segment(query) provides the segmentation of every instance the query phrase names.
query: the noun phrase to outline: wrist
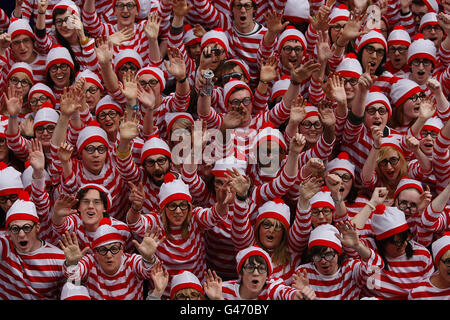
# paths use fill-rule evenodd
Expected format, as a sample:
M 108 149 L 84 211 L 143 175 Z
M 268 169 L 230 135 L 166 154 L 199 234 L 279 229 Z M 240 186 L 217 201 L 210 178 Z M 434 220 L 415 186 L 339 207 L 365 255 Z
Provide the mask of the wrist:
M 184 78 L 178 79 L 177 80 L 178 83 L 183 83 L 187 80 L 187 76 L 184 76 Z
M 248 197 L 248 190 L 247 193 L 245 195 L 241 195 L 237 193 L 236 194 L 236 199 L 238 199 L 240 201 L 246 201 Z
M 42 14 L 40 15 L 45 14 L 46 14 L 45 10 L 44 12 L 40 12 L 38 9 L 38 14 Z
M 150 258 L 148 258 L 142 257 L 142 259 L 145 263 L 153 265 L 155 263 L 156 259 L 155 255 L 151 255 L 153 256 Z
M 373 210 L 375 210 L 375 206 L 376 207 L 372 202 L 373 201 L 370 201 L 365 204 L 368 206 Z
M 300 82 L 297 81 L 293 79 L 291 79 L 290 82 L 292 84 L 296 86 L 301 84 L 300 83 Z
M 373 142 L 372 147 L 372 148 L 376 150 L 380 150 L 380 146 L 377 147 Z

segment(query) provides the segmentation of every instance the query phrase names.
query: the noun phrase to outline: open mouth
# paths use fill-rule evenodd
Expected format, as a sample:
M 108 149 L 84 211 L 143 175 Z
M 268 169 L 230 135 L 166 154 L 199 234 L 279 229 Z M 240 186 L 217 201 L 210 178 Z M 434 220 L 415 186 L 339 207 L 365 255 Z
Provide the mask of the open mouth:
M 28 241 L 20 241 L 19 244 L 21 247 L 26 247 L 28 243 Z
M 433 148 L 433 143 L 426 143 L 423 145 L 427 148 Z
M 266 239 L 270 241 L 273 241 L 274 239 L 275 238 L 271 235 L 267 235 L 269 236 L 266 236 Z
M 372 68 L 374 68 L 376 66 L 376 62 L 369 62 L 369 66 Z
M 421 76 L 425 75 L 425 72 L 423 71 L 418 71 L 418 75 Z
M 341 187 L 339 190 L 340 193 L 343 193 L 345 189 L 343 188 L 345 187 Z
M 247 19 L 247 17 L 246 16 L 242 16 L 239 18 L 241 22 L 245 22 Z
M 372 123 L 374 124 L 372 125 L 379 126 L 381 125 L 381 121 L 376 121 Z

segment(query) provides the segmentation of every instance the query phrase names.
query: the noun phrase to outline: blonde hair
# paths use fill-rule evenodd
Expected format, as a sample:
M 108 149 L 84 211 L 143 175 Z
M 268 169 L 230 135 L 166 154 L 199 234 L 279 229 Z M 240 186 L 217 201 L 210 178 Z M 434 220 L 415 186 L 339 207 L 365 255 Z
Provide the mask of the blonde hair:
M 182 293 L 187 296 L 191 296 L 192 293 L 198 293 L 200 296 L 200 300 L 204 300 L 206 299 L 204 295 L 199 290 L 192 288 L 185 288 L 178 290 L 174 295 L 174 299 L 177 294 Z
M 275 228 L 281 226 L 283 231 L 283 235 L 281 239 L 280 244 L 274 249 L 272 255 L 271 253 L 271 258 L 274 265 L 287 266 L 291 260 L 291 256 L 288 250 L 288 231 L 283 223 L 279 219 L 275 219 L 274 226 Z M 264 218 L 257 223 L 255 227 L 255 236 L 257 244 L 262 248 L 264 247 L 259 237 L 259 231 L 263 222 L 269 218 Z
M 185 219 L 182 224 L 181 229 L 182 240 L 187 240 L 189 236 L 189 230 L 190 222 L 192 217 L 192 213 L 193 207 L 192 203 L 188 202 L 189 203 L 189 207 L 188 212 Z M 171 225 L 169 220 L 167 217 L 166 211 L 167 209 L 167 205 L 162 209 L 161 213 L 161 217 L 163 226 L 167 239 L 172 240 L 173 240 L 173 237 L 170 231 L 171 229 Z
M 377 164 L 375 171 L 376 170 L 377 175 L 381 182 L 383 186 L 387 188 L 388 192 L 388 197 L 392 198 L 399 182 L 402 177 L 408 176 L 408 171 L 407 162 L 402 153 L 395 148 L 390 146 L 381 147 L 376 160 Z M 399 174 L 396 178 L 395 184 L 389 183 L 388 179 L 384 175 L 379 168 L 379 164 L 382 160 L 387 158 L 386 154 L 390 151 L 394 151 L 400 159 L 398 165 L 401 165 Z

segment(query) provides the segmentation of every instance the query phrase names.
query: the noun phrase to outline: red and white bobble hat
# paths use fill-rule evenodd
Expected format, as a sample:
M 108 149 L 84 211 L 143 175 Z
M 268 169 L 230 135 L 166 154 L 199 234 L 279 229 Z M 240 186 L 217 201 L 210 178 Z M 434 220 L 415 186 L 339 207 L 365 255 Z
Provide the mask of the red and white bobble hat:
M 231 155 L 227 157 L 217 160 L 215 163 L 211 173 L 216 177 L 227 177 L 226 174 L 227 170 L 232 170 L 234 167 L 241 175 L 245 176 L 246 174 L 248 164 L 247 159 L 243 154 L 240 153 L 236 155 Z
M 28 20 L 24 19 L 11 19 L 10 25 L 9 26 L 7 32 L 11 36 L 11 40 L 13 40 L 16 36 L 21 35 L 26 35 L 32 38 L 32 39 L 36 39 L 33 31 L 30 25 Z
M 228 59 L 224 62 L 227 63 L 233 63 L 239 66 L 243 71 L 245 76 L 246 76 L 247 80 L 250 80 L 250 69 L 247 63 L 241 59 L 237 58 L 231 58 L 233 59 Z
M 104 97 L 99 100 L 96 106 L 95 110 L 95 114 L 97 117 L 99 113 L 104 110 L 111 109 L 117 111 L 121 115 L 123 114 L 123 110 L 121 106 L 109 95 L 105 95 Z
M 60 300 L 91 300 L 88 290 L 85 286 L 81 285 L 77 285 L 70 282 L 66 282 L 62 288 Z
M 92 247 L 93 249 L 110 244 L 116 242 L 124 243 L 124 240 L 119 230 L 112 226 L 111 218 L 105 217 L 100 220 L 99 225 L 93 236 Z
M 201 41 L 202 37 L 199 37 L 194 34 L 194 30 L 192 26 L 188 24 L 185 24 L 184 26 L 184 30 L 183 41 L 186 47 L 187 46 L 192 46 L 197 44 L 202 42 Z
M 38 93 L 44 94 L 45 96 L 49 97 L 53 106 L 56 104 L 56 98 L 51 88 L 46 85 L 42 83 L 37 83 L 31 87 L 29 92 L 28 95 L 28 103 L 33 95 L 33 94 Z
M 315 106 L 314 106 L 309 103 L 307 103 L 305 107 L 306 114 L 305 115 L 304 120 L 310 117 L 315 116 L 319 116 L 319 109 Z
M 273 267 L 271 257 L 266 251 L 259 247 L 255 246 L 250 246 L 250 247 L 243 249 L 238 252 L 236 256 L 237 266 L 237 273 L 240 274 L 240 272 L 246 260 L 252 256 L 261 256 L 266 262 L 269 268 L 267 276 L 268 276 L 269 278 L 273 271 Z
M 178 119 L 186 119 L 194 125 L 194 120 L 191 114 L 186 112 L 175 112 L 171 113 L 166 113 L 165 116 L 165 121 L 167 129 L 167 132 L 170 133 L 173 125 Z
M 243 88 L 247 90 L 250 94 L 253 101 L 253 95 L 252 91 L 248 85 L 244 82 L 239 80 L 231 80 L 224 85 L 224 103 L 227 107 L 230 96 L 235 90 L 239 88 Z
M 80 131 L 76 144 L 77 149 L 80 154 L 84 148 L 88 145 L 93 142 L 99 142 L 103 144 L 108 147 L 109 145 L 107 135 L 105 131 L 101 128 L 97 121 L 91 121 L 87 126 Z
M 272 123 L 266 122 L 264 123 L 263 123 L 261 128 L 258 133 L 254 141 L 255 145 L 254 147 L 258 148 L 260 144 L 266 141 L 273 141 L 280 145 L 282 149 L 286 151 L 287 149 L 287 145 L 283 135 L 280 130 L 276 129 Z
M 360 63 L 357 59 L 357 56 L 353 53 L 348 53 L 344 58 L 339 64 L 336 69 L 336 71 L 340 77 L 351 77 L 359 79 L 363 72 L 363 70 Z
M 382 240 L 387 238 L 393 235 L 403 232 L 409 228 L 405 218 L 404 214 L 401 210 L 396 207 L 387 207 L 383 204 L 381 204 L 376 206 L 372 216 L 372 228 L 377 240 Z
M 398 108 L 404 103 L 411 97 L 420 92 L 423 92 L 422 88 L 414 81 L 404 78 L 400 78 L 392 84 L 391 89 L 391 100 L 394 105 L 394 107 Z
M 81 78 L 84 78 L 88 84 L 89 83 L 93 84 L 96 86 L 102 91 L 104 90 L 104 88 L 100 79 L 98 75 L 90 70 L 89 69 L 85 69 L 77 74 L 75 81 L 77 81 Z
M 309 22 L 310 8 L 310 4 L 308 0 L 287 0 L 284 10 L 283 19 L 293 23 Z
M 427 7 L 430 13 L 431 12 L 435 12 L 435 13 L 439 12 L 439 4 L 438 0 L 423 0 L 423 1 Z
M 333 211 L 335 208 L 335 203 L 333 199 L 332 198 L 330 190 L 325 186 L 323 186 L 321 191 L 317 193 L 310 199 L 311 209 L 323 207 L 328 207 L 332 209 Z
M 50 71 L 48 70 L 54 65 L 60 64 L 63 63 L 68 64 L 71 69 L 74 70 L 74 63 L 72 58 L 67 48 L 64 47 L 59 45 L 55 45 L 48 53 L 47 55 L 45 69 L 46 73 Z
M 33 70 L 31 66 L 27 63 L 23 62 L 15 62 L 11 67 L 7 75 L 6 82 L 9 80 L 12 75 L 16 73 L 21 72 L 25 73 L 29 78 L 31 80 L 32 84 L 34 83 L 34 79 Z
M 158 67 L 154 66 L 148 66 L 139 70 L 136 74 L 136 81 L 144 74 L 148 74 L 152 75 L 159 81 L 160 85 L 160 91 L 161 93 L 164 89 L 166 84 L 166 80 L 168 77 L 167 73 L 162 70 Z
M 189 191 L 189 186 L 180 179 L 176 179 L 175 175 L 169 172 L 164 176 L 164 182 L 161 186 L 158 194 L 160 209 L 162 209 L 169 203 L 175 200 L 185 200 L 192 204 L 192 198 Z
M 36 113 L 33 126 L 33 130 L 36 130 L 37 127 L 46 125 L 47 124 L 56 124 L 59 118 L 59 114 L 53 107 L 49 101 L 43 103 L 41 107 Z
M 80 9 L 73 1 L 69 0 L 63 0 L 59 2 L 53 7 L 52 14 L 52 16 L 55 9 L 62 9 L 67 10 L 79 16 L 81 16 L 80 11 Z
M 307 45 L 306 39 L 303 33 L 292 26 L 288 26 L 281 34 L 279 37 L 279 39 L 277 47 L 277 52 L 280 53 L 283 46 L 287 41 L 292 40 L 296 40 L 300 42 L 301 46 L 305 49 L 306 49 L 306 43 Z
M 203 50 L 208 44 L 215 43 L 219 44 L 219 45 L 225 50 L 227 57 L 230 51 L 229 42 L 227 37 L 224 31 L 220 28 L 216 28 L 207 32 L 202 36 L 201 43 L 201 49 Z
M 173 276 L 171 281 L 171 285 L 170 294 L 171 299 L 174 299 L 175 294 L 180 290 L 185 289 L 194 289 L 198 291 L 203 295 L 204 293 L 203 288 L 199 280 L 193 273 L 189 271 L 184 270 L 179 273 Z
M 337 170 L 344 170 L 348 172 L 352 177 L 353 181 L 355 180 L 355 164 L 350 161 L 350 159 L 349 154 L 345 152 L 342 152 L 338 154 L 337 158 L 334 159 L 328 162 L 326 166 L 326 171 L 330 173 L 332 173 Z
M 283 200 L 279 198 L 276 198 L 271 201 L 266 201 L 262 206 L 258 208 L 258 214 L 256 220 L 256 224 L 263 219 L 267 218 L 271 218 L 276 219 L 282 222 L 285 227 L 285 230 L 288 231 L 290 224 L 290 207 L 285 204 Z
M 401 142 L 397 137 L 390 135 L 386 137 L 382 137 L 381 142 L 380 148 L 389 147 L 391 147 L 395 149 L 403 155 L 404 155 L 404 152 L 402 147 L 401 146 Z
M 378 43 L 382 45 L 387 52 L 387 42 L 383 34 L 377 29 L 373 29 L 364 35 L 362 37 L 357 39 L 356 44 L 356 52 L 360 52 L 365 45 L 372 43 Z
M 144 161 L 147 157 L 148 157 L 152 155 L 164 155 L 172 159 L 171 151 L 168 145 L 164 140 L 157 136 L 152 134 L 144 144 L 141 151 L 141 155 L 140 160 L 142 165 Z
M 140 55 L 133 49 L 125 49 L 118 52 L 113 59 L 113 64 L 115 73 L 118 73 L 118 69 L 123 65 L 128 62 L 129 62 L 136 66 L 138 69 L 142 68 L 144 64 L 142 59 Z
M 276 99 L 276 98 L 285 94 L 290 84 L 290 77 L 287 75 L 283 75 L 280 80 L 278 80 L 274 83 L 272 87 L 271 98 L 272 101 Z
M 422 128 L 422 130 L 434 131 L 435 132 L 439 133 L 442 128 L 444 125 L 444 124 L 440 118 L 436 117 L 433 117 L 427 120 Z
M 318 226 L 311 231 L 308 243 L 308 248 L 310 249 L 315 246 L 324 246 L 329 247 L 336 250 L 340 255 L 342 252 L 342 245 L 341 241 L 337 238 L 336 234 L 340 234 L 337 228 L 330 224 L 324 224 Z
M 17 194 L 24 190 L 21 178 L 21 173 L 13 167 L 8 165 L 4 162 L 0 162 L 0 196 L 8 195 L 13 194 Z
M 79 188 L 78 193 L 83 190 L 94 189 L 105 194 L 106 194 L 107 201 L 107 205 L 105 209 L 106 211 L 110 209 L 112 206 L 112 200 L 110 192 L 102 185 L 97 184 L 93 183 L 87 183 L 89 184 L 84 184 Z
M 29 194 L 25 191 L 21 191 L 18 195 L 19 197 L 13 204 L 8 211 L 6 215 L 6 222 L 5 224 L 7 228 L 12 221 L 23 220 L 32 221 L 39 224 L 39 217 L 38 217 L 35 204 L 29 199 Z
M 390 118 L 392 114 L 392 108 L 388 98 L 383 93 L 379 91 L 372 87 L 366 97 L 365 104 L 365 109 L 369 108 L 372 105 L 376 103 L 380 103 L 384 105 L 387 109 L 388 113 L 388 118 Z
M 329 19 L 328 24 L 332 25 L 339 21 L 348 21 L 349 19 L 350 13 L 347 6 L 344 4 L 342 4 L 332 9 L 328 19 Z
M 423 193 L 424 190 L 420 181 L 406 177 L 402 177 L 399 182 L 393 196 L 394 200 L 399 194 L 399 193 L 406 189 L 410 189 L 411 188 L 416 189 L 419 193 Z
M 435 12 L 428 12 L 421 18 L 419 26 L 419 32 L 422 32 L 423 28 L 424 28 L 427 26 L 433 26 L 438 25 L 439 27 L 439 23 L 437 19 L 437 13 Z
M 393 28 L 393 29 L 389 34 L 387 41 L 388 46 L 395 45 L 403 45 L 407 47 L 409 47 L 411 43 L 411 38 L 409 34 L 403 26 L 399 25 Z
M 418 33 L 414 36 L 414 40 L 411 44 L 408 50 L 408 65 L 415 59 L 427 59 L 432 61 L 435 67 L 436 65 L 436 60 L 437 54 L 435 45 L 432 41 L 428 39 L 424 39 L 423 34 Z
M 432 248 L 433 258 L 436 266 L 438 265 L 441 258 L 449 249 L 450 251 L 450 232 L 446 232 L 443 236 L 436 240 L 432 243 Z

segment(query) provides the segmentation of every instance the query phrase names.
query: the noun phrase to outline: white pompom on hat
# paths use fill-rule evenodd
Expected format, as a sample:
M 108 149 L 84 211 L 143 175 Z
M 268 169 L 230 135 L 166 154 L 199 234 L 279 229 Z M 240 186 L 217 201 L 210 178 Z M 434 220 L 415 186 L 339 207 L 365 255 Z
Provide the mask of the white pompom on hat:
M 343 4 L 338 5 L 340 6 L 334 7 L 333 7 L 328 18 L 328 23 L 332 25 L 339 21 L 347 21 L 349 20 L 350 12 L 348 9 L 347 5 Z
M 411 38 L 409 34 L 403 26 L 399 25 L 393 28 L 393 29 L 389 34 L 387 41 L 388 46 L 395 45 L 403 45 L 407 47 L 409 47 L 411 43 Z
M 112 204 L 112 200 L 110 192 L 102 185 L 97 184 L 93 183 L 89 183 L 81 185 L 78 191 L 78 195 L 82 190 L 94 189 L 105 194 L 106 195 L 107 203 L 105 210 L 107 211 L 111 208 Z
M 365 45 L 372 43 L 378 43 L 382 45 L 383 45 L 384 49 L 387 50 L 387 42 L 383 34 L 377 29 L 373 29 L 364 35 L 356 41 L 356 52 L 360 52 Z
M 265 260 L 267 264 L 269 269 L 268 272 L 268 276 L 269 278 L 273 271 L 273 266 L 272 261 L 270 256 L 266 251 L 259 247 L 255 246 L 250 246 L 250 247 L 243 249 L 238 252 L 236 256 L 237 268 L 237 273 L 239 274 L 246 260 L 252 256 L 260 256 Z
M 230 51 L 230 50 L 228 38 L 222 28 L 217 28 L 207 32 L 202 36 L 201 43 L 201 48 L 202 50 L 209 44 L 213 43 L 217 43 L 225 50 L 227 57 Z
M 35 204 L 30 200 L 29 195 L 26 191 L 20 191 L 18 194 L 18 198 L 12 205 L 8 211 L 6 215 L 6 220 L 5 224 L 7 228 L 11 222 L 18 220 L 23 220 L 32 221 L 39 224 L 39 217 L 38 217 Z
M 11 19 L 11 21 L 8 27 L 7 33 L 10 34 L 12 41 L 16 36 L 21 35 L 26 35 L 32 38 L 32 39 L 36 39 L 33 31 L 27 19 Z
M 395 207 L 387 207 L 383 204 L 376 206 L 372 216 L 372 228 L 377 240 L 382 240 L 394 235 L 402 232 L 409 229 L 409 227 L 406 221 L 404 213 L 399 209 Z
M 435 67 L 436 65 L 436 61 L 437 53 L 436 48 L 434 42 L 428 39 L 424 39 L 423 34 L 418 33 L 414 36 L 413 41 L 408 49 L 408 65 L 415 59 L 427 59 L 432 61 Z
M 399 182 L 393 196 L 394 200 L 399 194 L 399 193 L 406 189 L 410 189 L 411 188 L 416 189 L 419 193 L 423 193 L 424 190 L 420 181 L 406 177 L 402 177 Z
M 276 219 L 282 222 L 285 227 L 285 231 L 288 231 L 290 226 L 290 207 L 285 204 L 283 200 L 279 198 L 276 198 L 271 201 L 265 202 L 262 206 L 258 208 L 258 214 L 256 220 L 256 225 L 260 221 L 266 218 L 271 218 Z
M 450 251 L 450 232 L 446 232 L 443 236 L 436 240 L 432 243 L 432 248 L 433 258 L 436 266 L 438 265 L 441 258 L 449 249 Z
M 375 88 L 371 88 L 369 92 L 366 97 L 365 104 L 365 109 L 369 108 L 372 104 L 378 103 L 382 104 L 387 108 L 388 114 L 388 118 L 390 118 L 392 114 L 392 108 L 388 98 L 386 97 L 387 96 Z
M 93 142 L 99 142 L 108 147 L 109 146 L 108 139 L 106 132 L 102 129 L 97 121 L 90 121 L 88 125 L 80 131 L 76 144 L 77 149 L 80 154 L 86 146 Z
M 277 52 L 280 53 L 283 46 L 287 41 L 291 40 L 295 40 L 299 41 L 304 50 L 305 48 L 306 50 L 307 44 L 306 39 L 303 33 L 292 26 L 288 26 L 281 34 L 279 37 L 279 40 L 277 46 Z
M 64 47 L 59 45 L 55 45 L 47 54 L 45 69 L 46 73 L 50 71 L 48 70 L 54 65 L 64 63 L 68 65 L 74 72 L 74 63 L 72 58 L 67 48 Z
M 251 98 L 253 101 L 253 95 L 252 91 L 248 85 L 244 82 L 239 80 L 231 80 L 224 85 L 224 104 L 227 106 L 231 94 L 238 89 L 242 88 L 246 90 L 250 93 Z
M 63 287 L 61 293 L 60 300 L 91 300 L 88 289 L 85 286 L 81 285 L 77 285 L 70 282 L 66 282 Z
M 37 127 L 46 125 L 47 124 L 56 124 L 59 118 L 59 113 L 53 107 L 50 102 L 47 101 L 42 104 L 41 108 L 37 111 L 34 119 L 33 130 L 36 130 Z
M 97 117 L 99 113 L 104 110 L 111 109 L 117 111 L 121 115 L 123 115 L 123 110 L 119 103 L 118 103 L 109 95 L 105 95 L 104 97 L 99 100 L 96 106 L 95 110 L 95 114 Z
M 391 95 L 390 93 L 391 100 L 395 107 L 400 107 L 404 103 L 411 97 L 418 93 L 423 92 L 422 88 L 414 81 L 404 78 L 400 78 L 392 84 L 391 89 Z
M 8 165 L 4 162 L 0 162 L 0 196 L 8 195 L 13 194 L 17 194 L 24 190 L 23 184 L 21 178 L 21 173 L 13 167 Z
M 18 72 L 22 72 L 26 74 L 29 78 L 31 81 L 33 86 L 34 80 L 33 70 L 32 68 L 28 63 L 22 62 L 15 62 L 11 67 L 7 75 L 6 82 L 9 80 L 12 75 Z
M 311 209 L 323 207 L 328 207 L 332 209 L 333 211 L 335 208 L 335 203 L 333 199 L 332 198 L 330 190 L 325 186 L 323 186 L 321 190 L 312 197 L 309 201 L 310 201 Z
M 176 179 L 173 173 L 168 172 L 164 177 L 164 182 L 161 186 L 158 194 L 159 202 L 160 209 L 162 209 L 169 203 L 175 200 L 185 200 L 192 204 L 192 198 L 190 194 L 189 187 L 188 185 L 184 183 L 181 179 Z
M 52 14 L 53 16 L 53 12 L 57 9 L 62 9 L 70 11 L 70 12 L 79 16 L 81 16 L 80 11 L 80 9 L 73 1 L 69 0 L 63 0 L 55 4 L 54 8 L 53 6 Z
M 203 288 L 199 280 L 193 273 L 189 271 L 184 270 L 179 273 L 173 276 L 171 281 L 171 285 L 170 294 L 171 299 L 174 299 L 175 294 L 180 290 L 185 289 L 194 289 L 198 291 L 203 295 L 204 293 Z
M 335 250 L 340 254 L 342 253 L 342 245 L 341 241 L 337 238 L 336 234 L 340 234 L 337 228 L 330 224 L 324 224 L 318 226 L 312 230 L 309 239 L 308 244 L 308 248 L 310 249 L 315 246 L 322 246 L 329 247 Z
M 155 135 L 151 135 L 145 142 L 142 148 L 140 160 L 141 164 L 143 164 L 144 160 L 148 157 L 152 155 L 164 155 L 168 157 L 168 158 L 172 160 L 172 157 L 170 148 L 166 142 L 162 139 Z
M 233 154 L 221 159 L 217 160 L 214 165 L 211 172 L 215 177 L 227 177 L 226 172 L 235 168 L 240 174 L 245 176 L 246 174 L 248 163 L 247 159 L 244 154 L 239 153 L 235 155 Z
M 103 92 L 104 88 L 100 79 L 98 75 L 90 70 L 89 69 L 85 69 L 77 74 L 75 81 L 77 81 L 81 78 L 83 78 L 85 79 L 87 83 L 89 83 L 93 84 L 99 88 L 100 88 Z
M 110 244 L 116 242 L 124 243 L 124 240 L 119 230 L 112 226 L 111 218 L 105 217 L 100 220 L 99 225 L 93 236 L 92 247 L 93 249 Z
M 160 91 L 161 93 L 164 89 L 166 84 L 166 79 L 168 78 L 167 74 L 163 70 L 158 67 L 154 66 L 146 66 L 148 67 L 141 68 L 136 74 L 136 80 L 141 76 L 145 74 L 149 74 L 152 75 L 159 81 L 160 85 Z
M 129 62 L 136 66 L 138 69 L 142 68 L 144 64 L 142 59 L 140 55 L 133 49 L 125 49 L 120 51 L 114 56 L 113 60 L 113 64 L 115 73 L 118 73 L 118 69 L 123 65 Z
M 287 0 L 285 6 L 283 15 L 283 19 L 293 23 L 309 22 L 310 10 L 310 4 L 308 0 Z
M 363 74 L 363 70 L 359 61 L 354 53 L 348 53 L 344 58 L 339 64 L 336 69 L 336 72 L 342 77 L 351 77 L 359 79 L 362 74 Z
M 348 172 L 352 177 L 352 178 L 354 182 L 355 176 L 355 164 L 352 162 L 350 160 L 349 154 L 345 152 L 340 152 L 336 158 L 328 162 L 326 166 L 326 171 L 330 173 L 332 173 L 337 170 L 344 170 Z
M 51 88 L 46 85 L 42 83 L 37 83 L 31 87 L 29 92 L 28 93 L 28 102 L 30 101 L 33 95 L 33 94 L 38 93 L 44 94 L 45 96 L 49 97 L 53 106 L 55 106 L 56 102 L 56 98 Z

